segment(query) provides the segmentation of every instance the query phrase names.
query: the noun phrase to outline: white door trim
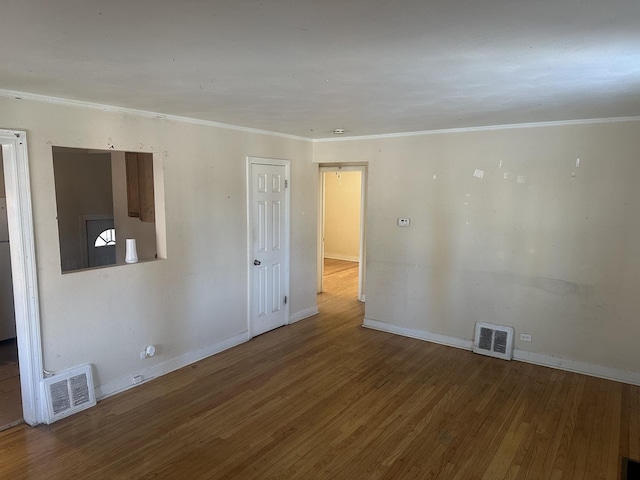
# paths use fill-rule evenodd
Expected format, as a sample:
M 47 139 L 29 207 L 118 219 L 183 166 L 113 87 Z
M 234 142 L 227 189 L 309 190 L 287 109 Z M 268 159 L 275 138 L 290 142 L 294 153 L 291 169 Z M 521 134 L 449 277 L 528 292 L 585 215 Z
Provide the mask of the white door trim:
M 285 323 L 290 324 L 290 305 L 291 301 L 290 292 L 290 194 L 291 187 L 290 183 L 290 161 L 286 160 L 248 156 L 246 164 L 247 218 L 247 280 L 248 284 L 247 309 L 247 329 L 249 338 L 253 338 L 252 325 L 252 278 L 254 254 L 251 235 L 252 233 L 252 198 L 253 198 L 251 173 L 253 165 L 273 165 L 285 167 L 285 177 L 288 184 L 285 190 L 285 240 L 286 244 L 285 249 L 285 267 L 284 271 L 285 277 L 285 294 L 288 298 L 285 308 Z
M 325 197 L 325 175 L 327 172 L 352 171 L 361 171 L 360 226 L 359 262 L 358 291 L 358 299 L 363 302 L 365 301 L 365 278 L 366 270 L 365 266 L 366 256 L 366 226 L 365 222 L 366 216 L 366 202 L 367 168 L 366 164 L 322 164 L 319 168 L 319 196 L 318 243 L 318 280 L 318 293 L 322 292 L 323 288 L 324 260 L 324 241 Z
M 32 426 L 43 422 L 40 396 L 40 383 L 43 378 L 43 366 L 35 248 L 26 132 L 15 130 L 0 130 L 0 140 L 3 156 L 12 270 L 20 376 L 24 421 Z

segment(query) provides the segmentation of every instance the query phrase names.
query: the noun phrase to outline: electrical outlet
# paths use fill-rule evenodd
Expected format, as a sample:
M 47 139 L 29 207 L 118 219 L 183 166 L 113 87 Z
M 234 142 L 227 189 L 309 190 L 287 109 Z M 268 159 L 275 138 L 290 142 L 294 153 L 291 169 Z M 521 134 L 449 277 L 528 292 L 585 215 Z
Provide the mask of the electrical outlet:
M 143 376 L 141 375 L 135 375 L 133 378 L 133 384 L 140 384 L 143 380 Z
M 528 342 L 530 342 L 532 341 L 532 337 L 530 334 L 526 334 L 522 333 L 520 335 L 520 340 Z
M 144 350 L 140 352 L 140 359 L 144 359 L 155 356 L 156 351 L 156 347 L 153 345 L 149 345 Z
M 410 218 L 398 218 L 397 221 L 398 226 L 403 227 L 409 227 L 410 225 Z

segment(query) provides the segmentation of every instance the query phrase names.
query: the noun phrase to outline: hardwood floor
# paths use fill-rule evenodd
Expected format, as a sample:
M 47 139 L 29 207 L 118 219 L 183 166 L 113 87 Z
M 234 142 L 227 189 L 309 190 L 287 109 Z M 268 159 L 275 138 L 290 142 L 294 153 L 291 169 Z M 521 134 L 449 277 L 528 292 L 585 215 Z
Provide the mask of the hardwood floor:
M 0 433 L 0 478 L 15 479 L 287 479 L 572 479 L 619 479 L 621 456 L 640 457 L 640 388 L 514 361 L 507 362 L 456 349 L 362 328 L 363 306 L 355 298 L 354 270 L 343 265 L 329 266 L 325 292 L 318 297 L 321 315 L 266 333 L 242 345 L 98 403 L 97 407 L 49 426 L 30 427 L 22 425 Z

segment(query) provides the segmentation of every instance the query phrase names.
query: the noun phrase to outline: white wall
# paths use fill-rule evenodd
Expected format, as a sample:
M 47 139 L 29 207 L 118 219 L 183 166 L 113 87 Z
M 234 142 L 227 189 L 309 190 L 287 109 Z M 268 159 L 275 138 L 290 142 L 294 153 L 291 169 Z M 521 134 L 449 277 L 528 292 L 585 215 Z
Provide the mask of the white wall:
M 324 233 L 324 257 L 352 261 L 359 261 L 360 237 L 361 180 L 361 173 L 357 171 L 347 171 L 343 172 L 325 172 Z
M 45 369 L 55 371 L 83 363 L 95 365 L 95 381 L 104 393 L 115 385 L 130 384 L 132 374 L 235 338 L 247 331 L 246 176 L 246 155 L 291 159 L 291 316 L 315 308 L 316 266 L 317 165 L 312 164 L 312 143 L 293 139 L 81 107 L 0 97 L 0 127 L 27 130 L 32 189 Z M 86 148 L 157 152 L 163 158 L 168 259 L 143 263 L 61 274 L 57 229 L 51 145 Z M 151 359 L 139 360 L 139 353 L 146 344 L 157 344 L 157 355 Z
M 640 301 L 636 286 L 640 283 L 640 217 L 637 213 L 639 197 L 640 122 L 516 129 L 315 143 L 280 137 L 73 106 L 0 98 L 0 127 L 27 130 L 32 188 L 45 369 L 56 371 L 83 363 L 94 363 L 97 386 L 127 383 L 133 374 L 234 338 L 246 331 L 247 307 L 246 206 L 246 155 L 290 159 L 291 163 L 291 316 L 314 309 L 316 302 L 317 163 L 368 162 L 367 259 L 367 318 L 402 328 L 471 340 L 476 319 L 509 325 L 534 337 L 531 343 L 516 341 L 518 349 L 629 371 L 639 371 Z M 168 259 L 61 275 L 51 145 L 85 148 L 152 151 L 163 156 Z M 155 358 L 140 361 L 138 351 L 151 342 L 159 347 Z M 398 215 L 412 217 L 410 228 L 395 227 Z M 483 170 L 483 178 L 474 177 L 475 170 Z
M 366 318 L 405 331 L 428 332 L 466 340 L 473 339 L 474 321 L 487 321 L 516 327 L 516 348 L 552 359 L 557 357 L 628 372 L 640 372 L 640 331 L 638 286 L 640 282 L 640 187 L 640 122 L 630 122 L 509 129 L 314 143 L 314 162 L 368 162 L 367 263 L 367 289 Z M 396 219 L 402 215 L 413 219 L 410 228 L 396 227 Z M 518 333 L 531 333 L 534 342 L 520 342 Z

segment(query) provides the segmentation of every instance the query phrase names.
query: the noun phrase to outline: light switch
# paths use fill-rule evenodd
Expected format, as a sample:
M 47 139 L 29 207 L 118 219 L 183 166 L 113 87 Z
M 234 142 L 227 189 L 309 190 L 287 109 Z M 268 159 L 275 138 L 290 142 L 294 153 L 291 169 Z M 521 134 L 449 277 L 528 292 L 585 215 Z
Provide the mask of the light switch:
M 410 225 L 410 218 L 398 218 L 397 223 L 398 226 L 403 227 L 409 227 Z

